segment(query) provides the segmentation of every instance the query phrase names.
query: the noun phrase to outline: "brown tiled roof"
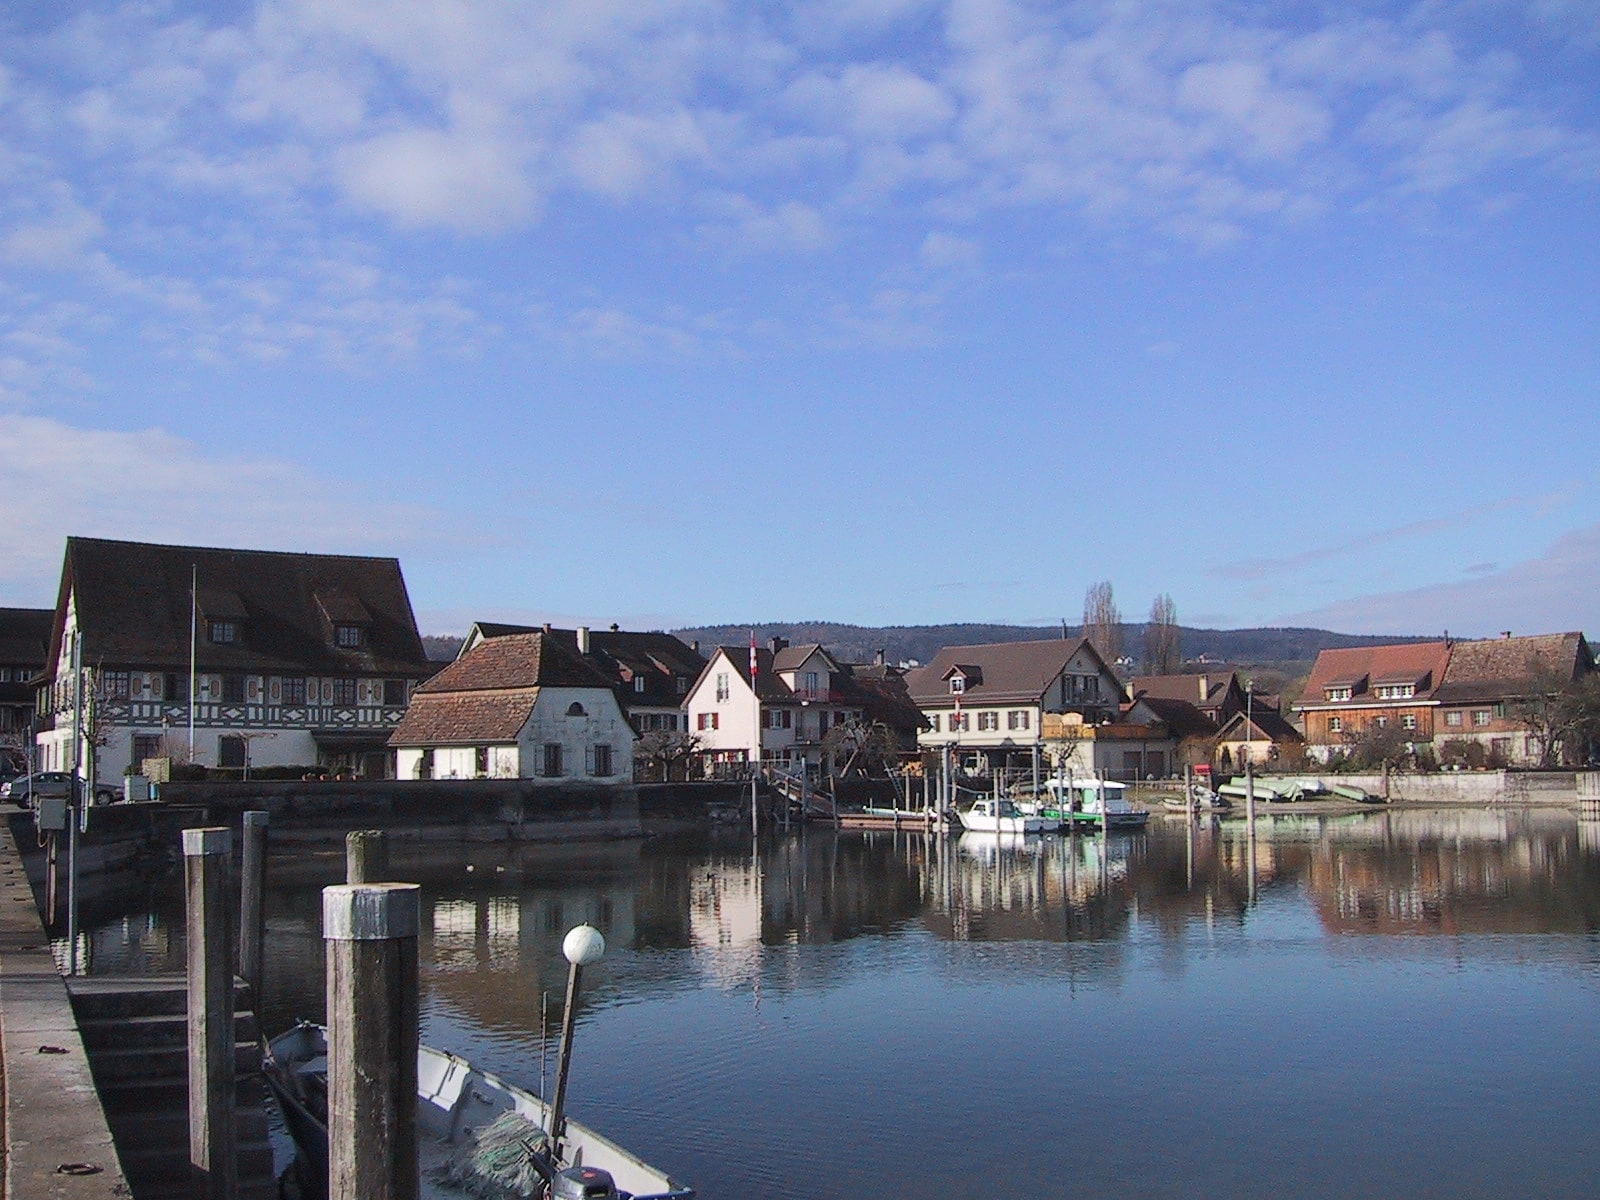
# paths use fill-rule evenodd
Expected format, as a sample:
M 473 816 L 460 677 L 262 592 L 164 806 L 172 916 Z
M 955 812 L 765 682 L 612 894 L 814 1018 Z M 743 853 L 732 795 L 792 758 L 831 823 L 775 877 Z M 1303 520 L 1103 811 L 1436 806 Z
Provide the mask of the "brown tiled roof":
M 542 687 L 613 687 L 612 682 L 580 657 L 574 648 L 567 646 L 562 636 L 540 632 L 489 638 L 449 664 L 416 690 L 415 695 L 492 690 L 531 689 Z
M 191 637 L 191 584 L 197 577 L 200 606 L 211 606 L 214 616 L 239 622 L 238 640 L 230 645 L 210 643 L 202 620 L 194 647 L 201 670 L 286 671 L 313 674 L 381 674 L 423 679 L 430 672 L 398 561 L 390 558 L 172 546 L 76 537 L 68 539 L 48 661 L 57 660 L 67 595 L 75 595 L 86 660 L 105 666 L 188 667 Z M 357 607 L 363 612 L 364 644 L 353 649 L 336 646 L 332 623 Z
M 1428 690 L 1419 690 L 1416 699 L 1427 699 L 1442 680 L 1451 651 L 1450 643 L 1440 641 L 1322 650 L 1305 685 L 1297 710 L 1325 706 L 1324 690 L 1330 686 L 1351 686 L 1375 678 L 1394 678 L 1409 681 L 1420 680 L 1427 676 L 1430 686 Z M 1356 693 L 1349 702 L 1331 702 L 1336 704 L 1373 702 L 1377 698 L 1369 690 Z
M 773 669 L 778 672 L 797 670 L 812 654 L 820 651 L 832 665 L 837 665 L 820 643 L 811 643 L 798 646 L 783 646 L 773 657 Z
M 1134 704 L 1143 703 L 1177 738 L 1200 737 L 1209 737 L 1217 733 L 1218 725 L 1194 703 L 1187 700 L 1155 696 L 1146 692 L 1135 696 Z
M 1556 672 L 1566 679 L 1574 679 L 1591 669 L 1592 655 L 1584 637 L 1579 631 L 1554 634 L 1464 641 L 1453 643 L 1449 663 L 1435 696 L 1444 703 L 1499 699 L 1516 694 L 1517 685 L 1526 679 L 1535 667 Z
M 424 746 L 502 743 L 513 742 L 526 723 L 539 694 L 539 688 L 425 694 L 420 691 L 415 693 L 400 724 L 387 740 L 391 746 Z
M 923 707 L 948 705 L 953 699 L 945 679 L 953 666 L 962 665 L 969 672 L 969 684 L 961 699 L 964 705 L 1040 700 L 1047 686 L 1058 676 L 1081 647 L 1088 647 L 1098 661 L 1099 657 L 1086 638 L 1077 638 L 950 647 L 941 650 L 931 663 L 907 674 L 907 686 L 912 697 Z M 1102 703 L 1113 706 L 1119 699 L 1114 693 L 1102 696 Z M 981 672 L 981 683 L 970 683 L 971 667 Z
M 1236 678 L 1235 672 L 1137 676 L 1130 679 L 1128 685 L 1129 694 L 1136 699 L 1142 695 L 1150 698 L 1182 701 L 1196 706 L 1220 703 L 1227 695 Z M 1200 691 L 1200 682 L 1203 678 L 1206 682 L 1206 695 L 1202 698 Z
M 1277 711 L 1269 709 L 1254 711 L 1249 715 L 1249 722 L 1253 729 L 1253 736 L 1258 735 L 1263 740 L 1269 740 L 1281 744 L 1296 744 L 1305 742 L 1303 735 Z M 1234 715 L 1223 727 L 1218 736 L 1218 741 L 1236 741 L 1241 739 L 1247 718 L 1245 713 L 1241 712 Z
M 912 735 L 928 726 L 928 722 L 911 698 L 906 685 L 904 671 L 895 666 L 874 665 L 846 665 L 842 669 L 851 686 L 851 694 L 862 704 L 863 718 L 868 723 L 879 722 L 897 733 Z
M 706 659 L 673 634 L 657 631 L 631 631 L 616 629 L 590 629 L 588 663 L 610 679 L 625 710 L 631 707 L 678 707 L 686 693 L 678 690 L 676 680 L 681 676 L 691 685 L 704 669 Z M 547 631 L 544 627 L 479 621 L 474 626 L 483 640 Z M 577 653 L 579 639 L 576 629 L 551 628 L 547 630 Z M 646 684 L 643 692 L 638 691 L 633 682 L 641 674 Z

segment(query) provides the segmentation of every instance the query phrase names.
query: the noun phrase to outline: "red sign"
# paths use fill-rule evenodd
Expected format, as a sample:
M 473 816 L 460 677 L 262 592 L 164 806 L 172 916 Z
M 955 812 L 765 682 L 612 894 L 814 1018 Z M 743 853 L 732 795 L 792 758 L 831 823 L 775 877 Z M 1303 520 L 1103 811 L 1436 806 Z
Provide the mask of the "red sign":
M 1209 763 L 1199 763 L 1194 765 L 1194 773 L 1198 776 L 1209 776 L 1211 773 L 1211 767 Z

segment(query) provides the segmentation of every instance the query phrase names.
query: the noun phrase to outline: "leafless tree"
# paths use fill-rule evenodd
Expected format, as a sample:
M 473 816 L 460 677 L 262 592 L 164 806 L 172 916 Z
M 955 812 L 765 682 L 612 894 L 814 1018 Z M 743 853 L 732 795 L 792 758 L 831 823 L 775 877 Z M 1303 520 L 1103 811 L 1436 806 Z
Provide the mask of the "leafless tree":
M 1099 581 L 1086 590 L 1082 624 L 1084 632 L 1104 660 L 1110 664 L 1120 655 L 1122 639 L 1121 616 L 1113 597 L 1113 588 L 1110 581 Z
M 850 721 L 833 727 L 823 737 L 822 744 L 833 774 L 845 779 L 856 773 L 866 777 L 887 777 L 897 760 L 898 748 L 895 734 L 881 722 Z
M 1180 634 L 1176 607 L 1170 595 L 1164 593 L 1157 596 L 1153 602 L 1143 636 L 1146 672 L 1155 675 L 1167 675 L 1175 673 L 1180 663 Z
M 634 756 L 636 779 L 645 782 L 670 782 L 681 781 L 687 778 L 689 762 L 701 748 L 698 734 L 679 730 L 654 730 L 644 734 L 634 744 Z
M 1574 764 L 1584 761 L 1600 733 L 1600 675 L 1587 673 L 1577 679 L 1536 659 L 1530 659 L 1527 665 L 1527 675 L 1517 688 L 1517 696 L 1508 705 L 1508 715 L 1526 729 L 1539 748 L 1539 766 L 1549 768 L 1563 763 Z

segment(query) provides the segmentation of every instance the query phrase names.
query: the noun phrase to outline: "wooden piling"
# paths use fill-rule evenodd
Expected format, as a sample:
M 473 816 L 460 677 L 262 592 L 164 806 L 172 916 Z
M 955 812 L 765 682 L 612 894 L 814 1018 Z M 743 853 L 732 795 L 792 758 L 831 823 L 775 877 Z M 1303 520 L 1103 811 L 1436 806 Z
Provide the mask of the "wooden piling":
M 235 1108 L 234 942 L 227 885 L 231 855 L 231 836 L 228 828 L 198 828 L 183 831 L 187 921 L 187 998 L 190 1161 L 192 1193 L 196 1200 L 234 1200 L 238 1192 Z
M 419 1183 L 415 1118 L 417 1101 L 419 888 L 415 884 L 377 883 L 326 887 L 323 892 L 328 1026 L 328 1108 L 329 1200 L 417 1200 Z
M 349 831 L 346 838 L 346 883 L 352 885 L 385 882 L 389 872 L 387 839 L 384 831 L 375 829 Z
M 263 965 L 265 857 L 266 838 L 269 815 L 266 811 L 253 810 L 243 813 L 240 884 L 240 915 L 238 967 L 239 974 L 249 985 L 259 1012 Z

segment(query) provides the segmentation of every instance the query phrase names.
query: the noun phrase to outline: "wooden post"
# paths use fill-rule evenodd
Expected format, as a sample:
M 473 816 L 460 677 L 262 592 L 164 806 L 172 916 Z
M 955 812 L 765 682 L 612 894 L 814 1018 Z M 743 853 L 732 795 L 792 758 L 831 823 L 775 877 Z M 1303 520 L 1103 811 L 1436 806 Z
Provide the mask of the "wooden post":
M 387 839 L 383 830 L 368 830 L 349 831 L 346 840 L 346 854 L 347 860 L 346 883 L 352 885 L 385 882 L 389 872 Z
M 419 1179 L 415 1120 L 417 1100 L 419 887 L 415 884 L 379 883 L 326 887 L 323 892 L 328 1028 L 328 1114 L 329 1200 L 418 1200 Z
M 234 959 L 233 932 L 229 913 L 228 874 L 231 857 L 231 836 L 228 828 L 198 828 L 183 831 L 187 920 L 187 998 L 190 1167 L 192 1193 L 196 1200 L 233 1200 L 238 1190 L 235 1112 Z
M 240 890 L 239 973 L 250 986 L 254 1004 L 259 1012 L 263 969 L 265 851 L 269 815 L 266 811 L 253 810 L 243 813 Z

